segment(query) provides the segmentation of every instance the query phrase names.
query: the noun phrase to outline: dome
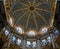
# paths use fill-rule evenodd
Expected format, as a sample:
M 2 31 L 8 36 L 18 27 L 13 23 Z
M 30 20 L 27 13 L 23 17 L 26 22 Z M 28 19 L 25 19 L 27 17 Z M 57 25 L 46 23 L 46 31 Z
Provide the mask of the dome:
M 30 36 L 34 36 L 34 37 L 38 35 L 47 33 L 47 32 L 50 26 L 51 28 L 53 26 L 54 16 L 55 7 L 54 6 L 53 8 L 52 1 L 53 0 L 16 0 L 12 1 L 14 0 L 9 0 L 9 2 L 6 0 L 5 2 L 4 0 L 6 14 L 7 16 L 7 21 L 10 27 L 13 28 L 13 31 L 14 29 L 17 34 L 21 34 L 26 35 L 30 37 Z M 5 4 L 8 3 L 7 5 Z M 55 4 L 54 2 L 53 4 Z M 54 10 L 52 9 L 54 8 Z
M 50 48 L 50 49 L 55 49 L 56 47 L 56 45 L 55 44 L 57 39 L 59 35 L 59 31 L 58 28 L 55 28 L 54 23 L 54 18 L 56 6 L 56 0 L 3 0 L 5 9 L 6 17 L 7 21 L 6 22 L 6 26 L 2 29 L 1 34 L 0 33 L 2 40 L 3 38 L 4 43 L 3 46 L 4 48 L 2 49 L 17 49 L 15 48 L 20 49 L 46 49 Z M 49 47 L 51 46 L 51 48 Z

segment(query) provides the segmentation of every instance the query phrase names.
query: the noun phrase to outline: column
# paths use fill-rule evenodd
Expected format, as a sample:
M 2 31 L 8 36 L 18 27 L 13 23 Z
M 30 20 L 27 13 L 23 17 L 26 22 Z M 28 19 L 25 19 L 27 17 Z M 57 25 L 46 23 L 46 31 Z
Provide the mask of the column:
M 50 33 L 52 43 L 53 49 L 55 49 L 55 45 L 54 40 L 53 33 Z
M 22 49 L 26 49 L 26 40 L 24 39 L 23 38 Z
M 59 45 L 56 43 L 54 44 L 57 46 L 55 47 L 59 49 Z
M 7 42 L 5 44 L 5 49 L 9 49 L 10 48 L 11 40 L 13 34 L 11 32 L 8 36 Z
M 10 47 L 11 41 L 13 34 L 11 32 L 8 36 L 9 40 L 8 43 L 8 47 Z
M 41 46 L 41 40 L 39 39 L 37 39 L 37 49 L 42 49 Z

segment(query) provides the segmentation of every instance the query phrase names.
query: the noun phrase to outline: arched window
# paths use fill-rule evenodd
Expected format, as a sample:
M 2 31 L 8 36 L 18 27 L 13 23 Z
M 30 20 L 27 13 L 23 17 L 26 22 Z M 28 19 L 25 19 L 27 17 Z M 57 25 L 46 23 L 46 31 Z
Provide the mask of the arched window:
M 13 35 L 12 37 L 12 41 L 13 43 L 16 42 L 16 36 Z
M 23 32 L 22 28 L 18 27 L 16 27 L 16 31 L 20 34 L 24 33 Z
M 42 31 L 42 34 L 47 32 L 48 28 L 42 28 L 41 33 Z
M 9 33 L 10 32 L 6 29 L 4 32 L 5 35 L 7 36 Z
M 32 42 L 32 46 L 33 48 L 37 46 L 37 43 L 36 42 Z
M 16 44 L 20 46 L 21 46 L 22 42 L 22 40 L 18 38 L 16 41 Z
M 28 35 L 33 36 L 35 36 L 35 32 L 34 31 L 30 31 L 29 30 Z
M 12 18 L 9 18 L 9 23 L 12 27 L 13 26 L 13 22 Z
M 26 47 L 31 47 L 31 42 L 29 41 L 26 42 Z
M 58 36 L 59 32 L 59 30 L 55 28 L 54 28 L 53 32 L 56 37 Z
M 43 39 L 42 42 L 42 46 L 45 46 L 47 43 L 46 39 Z
M 47 42 L 50 43 L 51 43 L 51 37 L 49 35 L 47 38 Z

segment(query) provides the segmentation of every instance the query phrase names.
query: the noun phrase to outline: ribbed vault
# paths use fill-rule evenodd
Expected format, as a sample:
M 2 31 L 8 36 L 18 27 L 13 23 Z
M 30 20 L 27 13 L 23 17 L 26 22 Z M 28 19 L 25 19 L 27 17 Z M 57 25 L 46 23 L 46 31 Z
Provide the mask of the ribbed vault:
M 30 36 L 35 35 L 33 36 L 37 35 L 47 32 L 47 31 L 49 28 L 49 27 L 53 26 L 54 16 L 55 11 L 54 13 L 55 9 L 55 2 L 56 4 L 55 0 L 7 0 L 4 2 L 6 14 L 7 16 L 7 20 L 10 26 L 14 28 L 14 30 L 17 30 L 15 31 L 21 33 L 19 34 L 32 35 Z M 6 4 L 7 4 L 7 5 L 6 6 Z

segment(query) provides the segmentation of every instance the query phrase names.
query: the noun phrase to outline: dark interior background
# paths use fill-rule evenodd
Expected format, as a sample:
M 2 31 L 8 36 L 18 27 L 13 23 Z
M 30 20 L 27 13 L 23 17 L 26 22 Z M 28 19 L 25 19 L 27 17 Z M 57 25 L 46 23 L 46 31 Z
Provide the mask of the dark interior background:
M 55 19 L 54 24 L 59 30 L 60 32 L 60 1 L 57 2 L 57 3 L 55 15 Z
M 0 1 L 0 32 L 1 30 L 5 25 L 6 19 L 6 17 L 4 7 L 3 3 L 4 2 Z

